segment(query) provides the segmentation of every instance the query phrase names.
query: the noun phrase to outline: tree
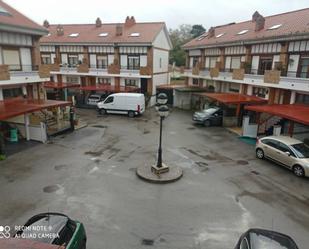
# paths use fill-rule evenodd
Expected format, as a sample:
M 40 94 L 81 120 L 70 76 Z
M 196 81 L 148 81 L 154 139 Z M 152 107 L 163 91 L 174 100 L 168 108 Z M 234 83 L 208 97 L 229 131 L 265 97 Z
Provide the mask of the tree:
M 181 66 L 185 65 L 186 57 L 185 51 L 182 48 L 183 45 L 192 39 L 192 33 L 191 35 L 192 26 L 190 25 L 184 24 L 179 26 L 179 28 L 175 29 L 170 29 L 169 32 L 170 38 L 172 42 L 173 46 L 173 48 L 170 54 L 170 64 L 174 63 L 174 61 L 177 66 Z
M 193 37 L 194 38 L 195 38 L 203 34 L 204 32 L 205 34 L 206 29 L 201 25 L 196 24 L 198 25 L 193 25 L 192 27 L 191 34 Z

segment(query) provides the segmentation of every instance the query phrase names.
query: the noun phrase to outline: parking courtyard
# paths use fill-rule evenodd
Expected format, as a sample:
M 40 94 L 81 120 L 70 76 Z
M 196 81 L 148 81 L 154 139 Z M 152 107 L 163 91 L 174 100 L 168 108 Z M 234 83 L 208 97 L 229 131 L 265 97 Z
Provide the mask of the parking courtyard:
M 81 117 L 88 122 L 88 127 L 52 139 L 48 144 L 40 144 L 12 156 L 0 163 L 0 195 L 1 199 L 0 212 L 0 224 L 13 226 L 24 224 L 29 217 L 41 212 L 62 212 L 84 223 L 88 237 L 87 248 L 91 249 L 184 248 L 200 248 L 217 249 L 234 248 L 239 236 L 249 228 L 254 227 L 276 230 L 292 236 L 301 249 L 308 249 L 309 239 L 309 180 L 297 178 L 289 171 L 268 161 L 261 161 L 255 158 L 254 147 L 241 141 L 233 134 L 222 128 L 216 127 L 206 128 L 192 124 L 190 112 L 174 110 L 164 122 L 163 139 L 163 159 L 166 164 L 177 165 L 184 170 L 183 179 L 167 185 L 156 185 L 142 181 L 135 175 L 136 167 L 146 164 L 150 166 L 155 163 L 158 143 L 159 119 L 154 110 L 149 110 L 141 117 L 133 119 L 118 115 L 98 116 L 94 110 L 79 110 Z

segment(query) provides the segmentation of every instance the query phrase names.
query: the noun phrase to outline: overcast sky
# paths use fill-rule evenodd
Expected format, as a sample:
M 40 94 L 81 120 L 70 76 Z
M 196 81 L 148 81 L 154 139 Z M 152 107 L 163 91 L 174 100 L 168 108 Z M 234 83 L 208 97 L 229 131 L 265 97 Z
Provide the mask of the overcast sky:
M 137 21 L 165 21 L 169 28 L 175 28 L 181 24 L 201 24 L 206 28 L 231 22 L 237 22 L 250 19 L 255 10 L 258 10 L 262 15 L 266 16 L 298 9 L 309 7 L 309 0 L 208 0 L 111 0 L 107 1 L 101 0 L 61 0 L 3 0 L 14 7 L 41 25 L 46 18 L 51 24 L 68 23 L 94 23 L 96 18 L 100 17 L 103 22 L 123 22 L 127 15 L 134 15 Z

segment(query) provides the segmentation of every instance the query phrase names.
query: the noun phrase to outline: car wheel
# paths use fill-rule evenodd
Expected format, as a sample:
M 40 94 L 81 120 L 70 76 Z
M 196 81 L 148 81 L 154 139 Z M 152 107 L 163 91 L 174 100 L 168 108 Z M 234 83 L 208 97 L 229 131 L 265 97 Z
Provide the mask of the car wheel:
M 301 177 L 303 177 L 305 174 L 303 167 L 299 166 L 300 165 L 295 165 L 293 168 L 293 172 L 296 176 Z
M 211 125 L 211 124 L 210 120 L 205 120 L 204 123 L 205 128 L 206 127 L 210 127 Z
M 130 118 L 134 118 L 135 117 L 135 113 L 133 111 L 129 111 L 128 114 L 128 115 Z
M 99 109 L 99 113 L 102 115 L 108 114 L 107 113 L 105 109 L 104 109 Z
M 257 149 L 256 152 L 256 157 L 260 159 L 263 159 L 264 157 L 264 151 L 261 149 Z

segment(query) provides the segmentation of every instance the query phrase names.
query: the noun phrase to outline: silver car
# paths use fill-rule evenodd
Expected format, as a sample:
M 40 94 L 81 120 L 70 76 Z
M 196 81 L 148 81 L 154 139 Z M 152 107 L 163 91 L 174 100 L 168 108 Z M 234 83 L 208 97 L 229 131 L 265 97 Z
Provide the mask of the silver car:
M 257 140 L 256 147 L 256 154 L 257 158 L 261 159 L 266 158 L 270 159 L 277 163 L 286 167 L 293 171 L 296 176 L 301 177 L 305 176 L 309 176 L 309 146 L 300 141 L 290 137 L 284 136 L 269 136 Z

